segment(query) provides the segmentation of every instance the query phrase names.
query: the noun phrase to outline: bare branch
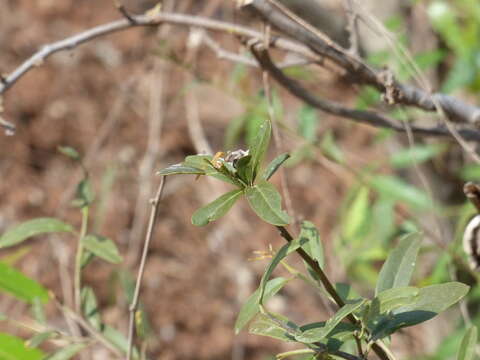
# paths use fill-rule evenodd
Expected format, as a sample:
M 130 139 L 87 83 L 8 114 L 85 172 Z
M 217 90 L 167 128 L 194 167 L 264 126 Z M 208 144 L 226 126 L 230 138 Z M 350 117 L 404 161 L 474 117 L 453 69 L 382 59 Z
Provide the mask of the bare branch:
M 287 77 L 272 61 L 268 53 L 261 42 L 259 42 L 251 47 L 252 52 L 257 60 L 266 71 L 293 95 L 299 98 L 310 105 L 325 112 L 338 116 L 377 127 L 389 128 L 401 132 L 405 132 L 405 127 L 394 120 L 386 116 L 373 111 L 366 111 L 349 108 L 335 102 L 319 98 L 309 92 L 294 80 Z M 450 131 L 443 127 L 435 127 L 429 128 L 412 126 L 411 128 L 414 133 L 418 135 L 442 136 L 451 137 Z M 475 141 L 480 141 L 480 132 L 466 128 L 462 128 L 457 130 L 465 139 Z
M 228 34 L 250 38 L 262 39 L 261 33 L 246 27 L 226 22 L 214 20 L 202 17 L 173 13 L 157 13 L 153 15 L 144 15 L 132 16 L 135 22 L 131 23 L 128 19 L 123 19 L 100 25 L 64 39 L 44 46 L 3 79 L 0 83 L 0 94 L 4 93 L 16 82 L 29 71 L 43 63 L 49 57 L 55 53 L 62 51 L 73 49 L 82 44 L 96 38 L 135 27 L 148 26 L 156 26 L 166 23 L 203 28 L 213 31 L 223 32 Z M 323 59 L 312 52 L 308 47 L 293 41 L 282 38 L 277 38 L 274 45 L 275 47 L 302 55 L 303 57 L 312 61 L 320 61 Z
M 383 93 L 388 91 L 392 94 L 391 99 L 397 104 L 402 104 L 416 107 L 428 111 L 437 111 L 436 103 L 439 104 L 449 119 L 475 125 L 480 124 L 480 108 L 462 101 L 451 96 L 438 93 L 432 94 L 422 89 L 400 83 L 394 80 L 388 83 L 385 82 L 385 72 L 371 67 L 358 57 L 337 45 L 324 34 L 318 34 L 317 30 L 307 26 L 287 12 L 274 0 L 251 0 L 244 7 L 253 11 L 282 32 L 304 44 L 318 54 L 328 58 L 347 71 L 350 80 L 357 84 L 373 86 Z

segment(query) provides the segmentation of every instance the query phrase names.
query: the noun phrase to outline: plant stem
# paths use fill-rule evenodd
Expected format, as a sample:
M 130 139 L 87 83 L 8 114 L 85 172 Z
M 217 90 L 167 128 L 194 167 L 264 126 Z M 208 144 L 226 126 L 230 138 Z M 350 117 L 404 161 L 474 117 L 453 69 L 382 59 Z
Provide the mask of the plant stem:
M 328 278 L 321 268 L 317 261 L 312 258 L 300 247 L 296 251 L 302 258 L 313 270 L 316 273 L 325 289 L 339 307 L 345 306 L 345 303 L 335 289 L 333 285 Z M 373 342 L 372 348 L 379 358 L 383 360 L 387 360 L 394 359 L 384 348 L 377 344 Z M 292 236 L 284 226 L 275 226 L 279 231 L 281 236 L 288 242 L 290 242 L 294 240 Z M 347 318 L 352 324 L 356 325 L 360 324 L 359 320 L 352 314 L 348 314 Z
M 81 209 L 82 213 L 82 219 L 81 230 L 79 236 L 76 253 L 75 263 L 74 284 L 74 288 L 75 308 L 77 313 L 81 315 L 81 282 L 82 260 L 84 251 L 83 240 L 87 233 L 88 223 L 89 208 L 90 207 L 86 206 Z

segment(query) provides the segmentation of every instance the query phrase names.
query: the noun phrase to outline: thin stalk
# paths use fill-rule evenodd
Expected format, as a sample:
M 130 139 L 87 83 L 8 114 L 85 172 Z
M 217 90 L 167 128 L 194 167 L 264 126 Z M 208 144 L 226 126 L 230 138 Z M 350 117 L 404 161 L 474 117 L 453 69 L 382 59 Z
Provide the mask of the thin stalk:
M 77 248 L 76 253 L 75 263 L 74 284 L 74 288 L 75 308 L 77 313 L 81 315 L 81 282 L 82 260 L 84 251 L 83 240 L 87 232 L 88 226 L 89 206 L 82 207 L 82 219 L 81 230 L 79 236 Z
M 298 248 L 296 251 L 300 256 L 313 270 L 316 273 L 325 289 L 339 307 L 345 306 L 345 303 L 335 289 L 333 285 L 328 278 L 321 268 L 317 261 L 310 257 L 302 248 Z M 394 359 L 390 351 L 386 350 L 386 346 L 381 346 L 377 343 L 373 343 L 372 348 L 379 358 L 383 360 L 387 360 Z M 275 226 L 279 231 L 281 236 L 288 242 L 290 242 L 294 240 L 292 236 L 285 227 L 281 226 Z M 359 325 L 359 321 L 352 313 L 347 316 L 348 321 L 355 325 Z

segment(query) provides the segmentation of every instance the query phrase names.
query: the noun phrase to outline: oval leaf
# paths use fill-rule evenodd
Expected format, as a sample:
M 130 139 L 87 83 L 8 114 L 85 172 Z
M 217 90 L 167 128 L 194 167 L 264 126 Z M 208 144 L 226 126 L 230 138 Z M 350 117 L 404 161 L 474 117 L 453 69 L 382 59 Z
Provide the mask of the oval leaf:
M 70 225 L 55 218 L 39 218 L 24 222 L 9 230 L 0 237 L 0 248 L 4 248 L 15 245 L 24 241 L 30 237 L 46 233 L 63 232 L 73 232 L 73 227 Z
M 4 333 L 0 333 L 0 359 L 5 360 L 40 360 L 45 358 L 45 354 L 38 349 L 34 348 L 28 348 L 24 343 L 23 339 Z
M 110 239 L 99 235 L 95 235 L 89 234 L 82 239 L 82 242 L 85 248 L 95 255 L 109 262 L 116 264 L 122 262 L 123 258 L 121 257 L 117 248 L 114 242 Z
M 259 314 L 255 319 L 250 326 L 249 331 L 252 334 L 263 336 L 271 337 L 279 340 L 286 341 L 295 341 L 295 335 L 299 328 L 285 317 L 278 314 L 268 313 L 270 314 Z
M 376 295 L 388 289 L 406 286 L 409 284 L 415 265 L 416 259 L 421 242 L 420 235 L 417 233 L 407 235 L 401 239 L 397 247 L 392 251 L 383 265 L 380 272 L 376 287 Z
M 259 311 L 260 288 L 258 289 L 250 296 L 242 307 L 238 315 L 236 320 L 234 329 L 237 335 L 241 330 Z M 276 294 L 289 280 L 282 277 L 278 277 L 267 282 L 263 296 L 263 300 L 266 301 Z
M 473 360 L 475 356 L 475 349 L 477 342 L 477 330 L 476 326 L 471 326 L 466 332 L 462 340 L 457 357 L 457 360 Z
M 44 303 L 48 301 L 49 299 L 48 291 L 44 287 L 34 280 L 25 276 L 25 275 L 15 269 L 0 261 L 0 291 L 4 291 L 9 293 L 19 299 L 31 303 L 37 298 Z
M 311 222 L 307 221 L 303 221 L 301 225 L 301 230 L 298 238 L 305 238 L 309 241 L 301 247 L 307 252 L 307 254 L 311 257 L 323 268 L 324 264 L 324 256 L 323 247 L 320 239 L 320 235 L 315 225 Z
M 290 221 L 290 217 L 281 207 L 281 196 L 273 185 L 265 181 L 261 181 L 256 185 L 245 189 L 245 193 L 248 201 L 251 207 L 258 216 L 268 223 L 279 226 L 287 225 Z
M 191 220 L 193 225 L 199 226 L 203 226 L 225 215 L 228 211 L 234 204 L 242 193 L 242 190 L 234 190 L 224 194 L 212 202 L 205 206 L 197 210 L 193 215 Z

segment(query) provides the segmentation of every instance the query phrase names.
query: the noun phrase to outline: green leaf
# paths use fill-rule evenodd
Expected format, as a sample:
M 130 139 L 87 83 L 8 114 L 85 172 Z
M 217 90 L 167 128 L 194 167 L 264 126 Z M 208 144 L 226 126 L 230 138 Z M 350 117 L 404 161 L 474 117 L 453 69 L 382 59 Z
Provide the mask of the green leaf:
M 271 135 L 272 127 L 271 121 L 267 119 L 262 124 L 259 128 L 255 139 L 251 146 L 249 154 L 251 155 L 251 168 L 250 172 L 249 177 L 254 182 L 256 175 L 268 148 L 269 143 Z
M 367 187 L 361 187 L 357 192 L 346 210 L 342 223 L 343 236 L 348 240 L 354 242 L 360 237 L 364 238 L 369 218 L 371 214 L 371 208 L 369 200 L 369 191 Z M 363 239 L 359 240 L 363 242 Z
M 298 116 L 298 132 L 302 137 L 311 142 L 316 141 L 317 137 L 316 133 L 317 131 L 318 124 L 317 111 L 312 106 L 304 105 L 300 110 Z
M 48 291 L 44 287 L 34 280 L 25 276 L 20 272 L 0 261 L 0 291 L 4 291 L 9 293 L 15 297 L 31 304 L 37 296 L 43 303 L 46 303 L 49 299 Z
M 327 349 L 332 351 L 339 350 L 341 346 L 345 341 L 352 340 L 354 332 L 360 330 L 360 327 L 352 324 L 344 322 L 340 322 L 325 338 L 326 339 L 322 342 L 326 342 Z M 310 333 L 314 334 L 316 329 L 321 329 L 318 331 L 322 331 L 325 326 L 326 322 L 316 322 L 301 326 L 299 329 L 300 331 L 305 332 L 310 331 Z
M 135 316 L 135 330 L 138 337 L 143 340 L 147 339 L 151 334 L 152 330 L 151 331 L 151 326 L 149 322 L 149 317 L 146 312 L 141 305 L 140 308 L 136 311 Z
M 404 202 L 420 209 L 432 209 L 433 205 L 432 201 L 426 193 L 413 186 L 408 184 L 396 177 L 388 176 L 376 175 L 371 177 L 369 184 L 377 191 L 381 194 L 395 200 Z
M 95 255 L 111 263 L 117 264 L 123 261 L 123 259 L 120 254 L 114 242 L 109 238 L 98 235 L 89 234 L 81 240 L 85 248 L 91 252 Z
M 312 343 L 320 341 L 326 337 L 329 333 L 333 331 L 338 324 L 346 317 L 358 309 L 366 303 L 366 299 L 358 299 L 346 304 L 335 313 L 333 317 L 326 322 L 324 327 L 319 328 L 315 328 L 304 331 L 295 337 L 297 341 L 305 343 Z
M 420 289 L 416 300 L 413 304 L 401 307 L 393 311 L 383 322 L 381 326 L 377 326 L 376 333 L 371 335 L 373 341 L 389 335 L 401 328 L 415 325 L 431 319 L 457 302 L 468 293 L 469 287 L 462 283 L 454 282 L 447 283 L 429 286 Z
M 58 337 L 58 333 L 55 331 L 46 331 L 37 334 L 25 342 L 26 347 L 35 348 L 42 344 L 45 341 L 52 338 Z
M 249 328 L 249 333 L 256 335 L 271 337 L 279 340 L 286 341 L 295 341 L 295 334 L 298 330 L 297 331 L 298 327 L 293 323 L 283 316 L 276 314 L 268 313 L 270 314 L 259 314 L 251 324 Z
M 251 207 L 258 216 L 268 223 L 279 226 L 286 225 L 290 222 L 290 218 L 286 212 L 281 209 L 281 196 L 273 185 L 265 181 L 262 181 L 251 187 L 245 188 L 245 194 Z
M 80 155 L 77 150 L 72 147 L 68 146 L 58 146 L 57 149 L 60 153 L 74 160 L 80 160 Z
M 260 289 L 259 287 L 253 294 L 249 296 L 245 303 L 242 307 L 238 315 L 236 320 L 234 329 L 237 335 L 241 330 L 259 311 Z M 280 277 L 270 280 L 266 283 L 265 290 L 263 296 L 263 301 L 265 302 L 273 296 L 279 291 L 287 284 L 289 280 L 282 277 Z
M 341 149 L 337 145 L 333 134 L 331 130 L 328 130 L 323 137 L 320 146 L 322 150 L 324 156 L 331 160 L 340 164 L 344 163 L 345 159 L 344 155 Z
M 253 179 L 249 177 L 252 173 L 251 169 L 252 165 L 251 160 L 251 155 L 248 155 L 241 158 L 237 161 L 236 166 L 238 176 L 245 184 L 249 184 L 249 185 L 253 183 Z
M 306 238 L 308 242 L 301 246 L 307 253 L 310 257 L 317 261 L 319 265 L 323 268 L 324 264 L 324 256 L 323 247 L 320 239 L 320 235 L 315 225 L 311 222 L 307 221 L 303 221 L 301 224 L 301 230 L 298 239 Z
M 102 326 L 102 322 L 99 311 L 98 304 L 94 291 L 91 287 L 83 287 L 81 291 L 81 307 L 82 313 L 87 321 L 97 330 L 101 330 Z
M 397 152 L 391 157 L 390 161 L 393 167 L 398 168 L 403 168 L 407 167 L 424 162 L 436 156 L 445 150 L 446 148 L 445 144 L 424 144 L 420 145 L 415 145 Z
M 128 349 L 128 341 L 124 334 L 120 332 L 114 328 L 106 324 L 103 329 L 102 333 L 105 338 L 109 340 L 109 342 L 119 350 L 124 353 L 126 353 Z M 139 359 L 138 351 L 136 347 L 134 347 L 132 352 L 133 354 L 133 359 Z
M 86 343 L 74 343 L 76 344 L 71 344 L 66 346 L 45 358 L 45 360 L 68 360 L 72 358 L 82 350 L 89 344 Z
M 397 247 L 392 251 L 383 265 L 380 272 L 376 287 L 376 295 L 385 290 L 397 287 L 407 286 L 409 283 L 414 269 L 417 256 L 421 242 L 420 235 L 417 233 L 407 235 L 401 239 Z
M 91 183 L 88 178 L 84 178 L 78 185 L 76 191 L 76 198 L 72 201 L 72 205 L 76 207 L 81 208 L 89 206 L 93 201 L 95 197 L 93 189 Z
M 34 348 L 30 348 L 26 346 L 23 339 L 4 333 L 0 333 L 0 360 L 40 360 L 44 359 L 45 355 L 43 352 L 38 349 Z
M 308 242 L 308 238 L 298 238 L 284 245 L 275 255 L 272 259 L 262 277 L 259 288 L 260 289 L 259 304 L 262 304 L 264 296 L 266 290 L 266 286 L 267 282 L 271 275 L 273 271 L 283 258 L 284 259 L 287 255 L 295 251 L 300 247 Z
M 380 315 L 397 309 L 404 306 L 411 305 L 418 300 L 418 298 L 420 291 L 418 288 L 409 286 L 404 286 L 400 287 L 397 287 L 385 290 L 378 294 L 374 299 L 378 300 L 379 308 L 378 308 Z
M 234 204 L 242 194 L 242 190 L 234 190 L 224 194 L 212 202 L 196 211 L 195 212 L 192 217 L 192 224 L 198 226 L 203 226 L 208 224 L 208 223 L 218 219 L 227 213 L 228 211 Z
M 290 154 L 286 153 L 285 153 L 278 156 L 265 168 L 263 172 L 262 179 L 268 181 L 273 175 L 288 158 L 290 158 Z
M 179 174 L 190 174 L 205 175 L 205 170 L 200 169 L 193 167 L 186 166 L 181 164 L 175 164 L 168 167 L 158 171 L 156 174 L 162 176 L 174 175 Z
M 477 330 L 476 326 L 471 326 L 466 332 L 462 340 L 457 356 L 457 360 L 473 360 L 475 357 L 475 349 L 477 342 Z
M 72 232 L 74 231 L 72 226 L 55 218 L 38 218 L 21 223 L 3 234 L 0 238 L 0 248 L 4 248 L 15 245 L 24 241 L 30 237 L 46 233 L 63 232 Z
M 42 324 L 46 324 L 47 322 L 43 304 L 40 298 L 37 297 L 32 300 L 31 311 L 35 320 L 39 323 Z

